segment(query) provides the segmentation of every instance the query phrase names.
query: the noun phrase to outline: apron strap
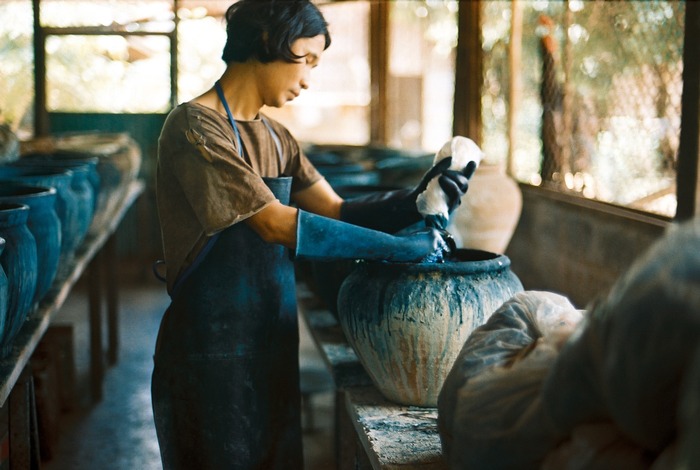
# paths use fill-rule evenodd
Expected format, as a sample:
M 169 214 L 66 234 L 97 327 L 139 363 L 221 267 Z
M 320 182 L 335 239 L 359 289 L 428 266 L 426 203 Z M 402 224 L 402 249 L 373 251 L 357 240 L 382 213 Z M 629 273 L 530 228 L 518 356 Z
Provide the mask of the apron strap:
M 281 142 L 278 135 L 273 129 L 270 124 L 267 118 L 263 117 L 261 118 L 271 135 L 273 139 L 277 149 L 278 158 L 280 165 L 280 172 L 281 172 L 285 162 L 284 159 L 284 154 L 283 154 Z
M 238 127 L 226 99 L 221 86 L 220 81 L 217 80 L 215 84 L 215 89 L 220 100 L 227 114 L 228 119 L 233 129 L 236 138 L 237 148 L 239 153 L 246 161 L 250 163 L 245 152 Z M 284 164 L 284 157 L 281 144 L 279 137 L 273 129 L 266 118 L 262 117 L 263 122 L 269 131 L 277 149 L 278 159 L 280 166 L 280 171 Z
M 233 117 L 228 104 L 226 100 L 221 86 L 220 81 L 217 80 L 215 84 L 215 89 L 220 100 L 225 109 L 230 123 L 232 127 L 236 138 L 237 148 L 239 154 L 245 159 L 243 147 L 239 130 Z

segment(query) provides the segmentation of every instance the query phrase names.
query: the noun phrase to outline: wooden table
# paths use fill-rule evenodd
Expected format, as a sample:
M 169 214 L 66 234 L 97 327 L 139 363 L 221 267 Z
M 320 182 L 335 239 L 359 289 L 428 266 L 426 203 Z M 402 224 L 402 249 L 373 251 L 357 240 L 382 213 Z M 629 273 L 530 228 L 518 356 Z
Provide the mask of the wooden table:
M 34 417 L 31 416 L 33 393 L 30 381 L 32 372 L 28 370 L 29 361 L 39 342 L 46 332 L 52 319 L 60 309 L 74 286 L 84 272 L 88 273 L 89 297 L 89 316 L 91 359 L 90 363 L 92 399 L 96 401 L 102 399 L 102 385 L 105 363 L 114 364 L 118 357 L 118 304 L 116 270 L 117 266 L 115 232 L 127 212 L 144 190 L 145 184 L 140 181 L 133 181 L 129 186 L 122 188 L 118 204 L 114 208 L 107 224 L 88 234 L 71 261 L 60 267 L 52 286 L 40 303 L 29 315 L 13 342 L 11 353 L 0 361 L 0 403 L 4 407 L 9 398 L 10 437 L 16 436 L 10 450 L 11 468 L 27 468 L 34 467 L 36 456 L 29 455 L 33 450 L 13 447 L 19 442 L 30 443 Z M 103 331 L 103 293 L 107 308 L 108 343 L 106 357 L 102 342 Z
M 333 378 L 336 388 L 335 411 L 335 428 L 336 462 L 338 470 L 387 470 L 404 469 L 441 470 L 449 468 L 442 458 L 441 446 L 437 427 L 437 408 L 408 407 L 399 405 L 386 400 L 373 385 L 371 380 L 345 336 L 335 317 L 309 289 L 305 282 L 297 282 L 297 295 L 300 315 L 305 322 Z

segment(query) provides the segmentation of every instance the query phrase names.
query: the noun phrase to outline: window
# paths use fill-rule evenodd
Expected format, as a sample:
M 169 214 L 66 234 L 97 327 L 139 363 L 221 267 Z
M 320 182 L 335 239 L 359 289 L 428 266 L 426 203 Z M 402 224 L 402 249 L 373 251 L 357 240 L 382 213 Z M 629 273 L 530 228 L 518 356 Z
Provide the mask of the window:
M 482 95 L 485 151 L 505 156 L 509 150 L 503 142 L 511 142 L 511 169 L 518 180 L 590 198 L 668 216 L 674 216 L 676 205 L 675 183 L 681 108 L 684 1 L 615 2 L 571 0 L 519 2 L 522 12 L 522 57 L 516 69 L 511 71 L 505 66 L 509 52 L 512 11 L 511 2 L 483 2 L 484 83 Z M 511 78 L 521 83 L 521 98 L 515 101 L 509 99 L 507 92 Z M 507 134 L 507 106 L 512 106 L 516 116 L 515 133 Z
M 33 131 L 33 112 L 34 83 L 33 74 L 34 70 L 32 5 L 30 0 L 6 0 L 0 3 L 0 58 L 0 114 L 0 124 L 8 125 L 12 131 L 20 137 L 30 136 Z
M 390 3 L 390 43 L 388 73 L 388 144 L 397 148 L 438 150 L 452 135 L 454 97 L 455 53 L 457 42 L 457 18 L 458 2 L 445 0 L 399 0 Z

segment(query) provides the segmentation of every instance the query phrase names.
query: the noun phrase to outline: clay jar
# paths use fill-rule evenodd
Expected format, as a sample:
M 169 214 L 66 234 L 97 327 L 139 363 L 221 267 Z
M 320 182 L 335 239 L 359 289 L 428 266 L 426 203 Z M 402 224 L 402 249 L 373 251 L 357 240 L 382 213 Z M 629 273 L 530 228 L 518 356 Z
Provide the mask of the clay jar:
M 17 185 L 10 183 L 4 183 L 0 188 L 0 202 L 24 204 L 30 207 L 27 225 L 35 239 L 37 247 L 37 278 L 34 303 L 38 303 L 49 289 L 56 275 L 59 260 L 61 239 L 61 229 L 60 222 L 55 210 L 56 198 L 56 188 L 38 187 Z
M 479 249 L 497 253 L 505 253 L 520 217 L 522 208 L 522 195 L 518 184 L 506 174 L 504 168 L 500 165 L 482 162 L 474 174 L 470 182 L 468 191 L 461 204 L 451 215 L 451 221 L 448 231 L 452 233 L 459 247 Z
M 70 186 L 77 202 L 77 225 L 74 242 L 76 247 L 80 245 L 87 234 L 94 215 L 95 205 L 95 195 L 93 187 L 90 181 L 90 173 L 91 169 L 89 163 L 76 161 L 65 161 L 37 160 L 29 161 L 21 158 L 19 161 L 12 164 L 12 166 L 37 170 L 47 169 L 56 169 L 69 170 L 71 173 L 71 181 Z
M 26 168 L 7 166 L 0 166 L 0 181 L 6 181 L 31 186 L 53 187 L 57 190 L 56 211 L 61 223 L 61 245 L 60 264 L 66 264 L 71 261 L 79 242 L 78 202 L 77 197 L 71 186 L 72 172 L 66 169 L 36 168 Z
M 141 149 L 138 143 L 126 133 L 116 133 L 94 132 L 89 131 L 82 133 L 71 133 L 36 139 L 22 144 L 26 153 L 50 153 L 59 156 L 63 154 L 78 154 L 83 156 L 87 155 L 98 158 L 97 169 L 100 180 L 100 189 L 97 202 L 98 209 L 95 214 L 89 231 L 94 232 L 105 226 L 112 218 L 113 212 L 127 194 L 129 186 L 138 176 L 142 161 Z
M 61 152 L 53 153 L 36 153 L 25 155 L 17 161 L 12 163 L 13 166 L 39 166 L 51 168 L 64 168 L 73 171 L 74 176 L 71 181 L 71 185 L 74 191 L 79 194 L 81 198 L 87 198 L 93 203 L 90 211 L 86 213 L 89 219 L 92 219 L 93 214 L 104 207 L 104 203 L 100 195 L 100 177 L 97 168 L 98 158 L 84 154 Z M 87 172 L 85 177 L 80 173 Z
M 0 236 L 6 240 L 6 246 L 0 258 L 0 264 L 8 277 L 8 311 L 4 325 L 0 325 L 0 330 L 4 333 L 0 341 L 0 356 L 4 357 L 10 352 L 12 341 L 23 324 L 31 308 L 36 286 L 37 272 L 36 242 L 27 225 L 30 208 L 26 205 L 13 203 L 0 203 Z
M 405 405 L 435 407 L 441 387 L 464 343 L 473 330 L 484 323 L 501 304 L 523 289 L 521 282 L 510 269 L 510 261 L 506 256 L 478 250 L 457 250 L 453 255 L 453 259 L 444 263 L 359 263 L 341 286 L 338 299 L 339 318 L 343 331 L 375 385 L 387 399 Z

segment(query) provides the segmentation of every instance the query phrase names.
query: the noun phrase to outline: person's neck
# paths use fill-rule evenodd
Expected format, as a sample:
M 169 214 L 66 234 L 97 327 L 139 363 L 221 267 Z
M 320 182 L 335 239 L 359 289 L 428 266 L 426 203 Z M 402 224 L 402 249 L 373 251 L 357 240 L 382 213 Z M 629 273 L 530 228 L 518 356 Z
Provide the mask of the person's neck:
M 246 64 L 230 64 L 219 80 L 223 93 L 234 119 L 246 121 L 256 119 L 262 106 L 262 101 L 259 97 L 255 78 L 252 72 L 252 68 Z M 213 109 L 225 115 L 226 111 L 214 88 L 208 91 L 193 101 Z

